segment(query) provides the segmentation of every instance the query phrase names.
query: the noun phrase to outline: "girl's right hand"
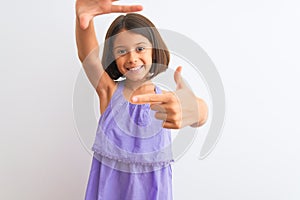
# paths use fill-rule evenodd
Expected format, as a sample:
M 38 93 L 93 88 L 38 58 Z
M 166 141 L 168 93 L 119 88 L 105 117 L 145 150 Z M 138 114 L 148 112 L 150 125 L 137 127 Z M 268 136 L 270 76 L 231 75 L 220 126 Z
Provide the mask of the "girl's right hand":
M 76 3 L 76 15 L 79 20 L 80 26 L 84 31 L 89 25 L 89 23 L 95 16 L 104 14 L 120 12 L 120 13 L 124 13 L 140 11 L 143 9 L 142 6 L 138 5 L 113 5 L 113 1 L 114 2 L 118 0 L 77 0 Z

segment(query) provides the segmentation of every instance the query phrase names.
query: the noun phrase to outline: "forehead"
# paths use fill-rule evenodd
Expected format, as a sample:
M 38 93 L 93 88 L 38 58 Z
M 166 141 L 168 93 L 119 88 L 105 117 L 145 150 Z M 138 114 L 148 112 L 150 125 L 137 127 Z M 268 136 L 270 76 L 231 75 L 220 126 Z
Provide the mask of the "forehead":
M 149 44 L 151 45 L 150 41 L 144 36 L 140 34 L 125 30 L 116 35 L 115 38 L 113 46 L 115 47 L 122 46 L 126 47 L 141 43 Z

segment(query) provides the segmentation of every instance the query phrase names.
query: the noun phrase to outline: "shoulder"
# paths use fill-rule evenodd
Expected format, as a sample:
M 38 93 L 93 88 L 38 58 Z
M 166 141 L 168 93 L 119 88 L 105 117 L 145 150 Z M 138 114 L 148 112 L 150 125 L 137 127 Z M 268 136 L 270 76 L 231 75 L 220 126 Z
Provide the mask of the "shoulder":
M 169 92 L 170 91 L 162 90 L 162 93 L 165 94 Z
M 169 91 L 164 90 L 158 85 L 154 83 L 153 82 L 154 88 L 154 90 L 156 94 L 164 94 L 168 92 Z
M 161 89 L 162 94 L 165 94 L 169 92 L 170 91 L 162 90 Z

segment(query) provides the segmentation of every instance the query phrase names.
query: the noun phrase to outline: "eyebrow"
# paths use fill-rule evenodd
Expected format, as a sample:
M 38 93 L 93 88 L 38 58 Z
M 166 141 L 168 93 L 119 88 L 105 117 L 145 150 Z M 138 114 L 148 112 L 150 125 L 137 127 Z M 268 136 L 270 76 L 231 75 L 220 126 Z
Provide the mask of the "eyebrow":
M 115 47 L 112 49 L 122 48 L 126 47 L 124 46 L 120 45 Z M 145 44 L 149 44 L 146 42 L 140 42 L 138 43 L 134 44 L 136 45 Z

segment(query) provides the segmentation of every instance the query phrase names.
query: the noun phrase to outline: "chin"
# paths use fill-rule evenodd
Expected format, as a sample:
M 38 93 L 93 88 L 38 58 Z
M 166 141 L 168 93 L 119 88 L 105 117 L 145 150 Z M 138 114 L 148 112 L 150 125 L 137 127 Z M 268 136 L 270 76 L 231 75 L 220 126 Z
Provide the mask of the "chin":
M 126 79 L 130 80 L 131 81 L 144 81 L 148 80 L 148 78 L 149 72 L 143 71 L 142 73 L 140 72 L 129 72 L 125 74 Z
M 140 81 L 144 81 L 147 80 L 145 76 L 133 76 L 135 77 L 131 76 L 125 76 L 126 78 L 126 80 L 135 81 L 136 82 Z

